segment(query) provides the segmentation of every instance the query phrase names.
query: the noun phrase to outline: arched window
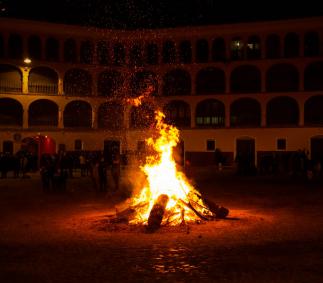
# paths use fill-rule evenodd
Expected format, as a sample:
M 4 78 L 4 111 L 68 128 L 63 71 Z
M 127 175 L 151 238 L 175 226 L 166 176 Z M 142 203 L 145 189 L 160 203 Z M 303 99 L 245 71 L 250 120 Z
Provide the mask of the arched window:
M 191 63 L 192 61 L 192 49 L 191 42 L 189 40 L 185 40 L 180 43 L 179 50 L 180 48 L 179 55 L 180 63 L 185 63 L 183 64 Z
M 224 127 L 225 125 L 225 108 L 224 104 L 220 101 L 213 99 L 210 99 L 199 102 L 196 108 L 196 126 L 201 127 Z
M 40 60 L 41 58 L 42 50 L 41 41 L 39 37 L 35 35 L 28 37 L 28 55 L 30 58 Z
M 46 60 L 51 61 L 59 61 L 59 43 L 57 39 L 53 38 L 48 38 L 46 41 L 45 50 Z
M 295 99 L 288 97 L 277 97 L 270 100 L 267 104 L 267 112 L 266 110 L 267 118 L 267 126 L 297 126 L 299 119 L 299 110 L 298 105 Z
M 56 103 L 52 101 L 45 99 L 41 99 L 35 101 L 30 104 L 28 112 L 28 122 L 29 126 L 57 126 L 58 124 L 58 107 Z
M 166 96 L 186 95 L 190 95 L 191 93 L 191 81 L 190 74 L 187 72 L 178 68 L 167 73 L 164 77 L 163 95 Z
M 281 57 L 281 48 L 280 37 L 276 34 L 272 34 L 268 36 L 266 40 L 266 58 L 272 59 Z
M 299 36 L 295 33 L 289 33 L 285 36 L 284 55 L 287 58 L 298 57 L 299 55 L 299 46 L 300 48 Z
M 171 41 L 166 41 L 163 45 L 163 63 L 175 63 L 176 61 L 176 54 L 175 43 Z
M 289 64 L 285 64 L 284 63 L 280 64 L 277 64 L 270 67 L 267 72 L 266 77 L 266 87 L 267 91 L 272 92 L 296 91 L 298 91 L 299 87 L 299 76 L 298 71 L 295 66 Z
M 323 95 L 317 95 L 319 96 L 314 96 L 309 98 L 305 103 L 304 112 L 304 121 L 305 125 L 322 126 L 323 124 L 323 110 L 322 112 L 323 106 Z
M 216 62 L 219 61 L 225 61 L 226 59 L 226 49 L 225 42 L 223 38 L 219 37 L 219 38 L 214 39 L 212 46 L 212 61 Z
M 123 128 L 124 111 L 122 105 L 112 102 L 114 103 L 107 103 L 101 104 L 98 110 L 98 127 L 110 130 L 119 130 Z
M 13 92 L 21 92 L 22 90 L 22 75 L 21 71 L 17 68 L 13 66 L 9 65 L 0 65 L 0 91 L 4 93 Z
M 208 62 L 209 54 L 209 50 L 208 41 L 204 39 L 201 39 L 196 42 L 196 62 L 199 63 L 204 63 Z
M 98 63 L 101 65 L 109 65 L 110 61 L 110 57 L 108 45 L 105 41 L 99 41 L 97 45 L 97 53 Z
M 181 128 L 190 127 L 191 123 L 191 113 L 189 104 L 183 101 L 177 100 L 168 103 L 164 108 L 165 117 L 165 121 L 167 124 L 171 124 L 176 126 L 177 127 Z
M 158 59 L 159 61 L 158 54 L 158 48 L 157 44 L 153 43 L 149 43 L 146 48 L 147 64 L 151 65 L 155 65 L 158 64 Z
M 138 72 L 133 75 L 131 82 L 131 91 L 132 89 L 131 96 L 133 97 L 137 97 L 141 95 L 148 96 L 156 96 L 158 92 L 158 83 L 156 74 L 153 73 L 148 71 L 141 71 L 143 72 Z
M 125 49 L 123 45 L 118 43 L 119 44 L 115 44 L 113 48 L 114 53 L 113 57 L 114 61 L 114 65 L 119 66 L 125 65 Z
M 231 91 L 233 93 L 251 93 L 260 92 L 261 90 L 261 73 L 259 69 L 255 66 L 249 65 L 243 65 L 234 69 L 231 74 L 231 81 L 230 79 Z
M 4 58 L 5 52 L 4 40 L 2 34 L 0 34 L 0 58 Z
M 197 73 L 196 82 L 196 93 L 199 94 L 223 93 L 225 92 L 225 75 L 224 71 L 218 68 L 209 67 L 201 70 Z
M 231 127 L 259 127 L 261 124 L 261 108 L 259 102 L 253 99 L 249 98 L 242 98 L 233 102 L 230 107 L 230 119 Z
M 91 95 L 92 89 L 92 80 L 91 75 L 87 71 L 80 69 L 71 69 L 66 72 L 64 78 L 64 91 L 65 95 L 74 96 L 86 96 Z
M 231 44 L 231 59 L 234 60 L 239 60 L 244 59 L 244 44 L 240 37 L 236 37 L 232 39 Z
M 21 36 L 17 34 L 12 34 L 9 36 L 8 43 L 8 52 L 9 58 L 16 59 L 22 59 L 23 55 L 23 45 Z
M 311 31 L 313 32 L 307 32 L 304 37 L 304 55 L 309 57 L 318 56 L 319 56 L 320 52 L 320 40 L 319 35 L 317 32 Z
M 136 44 L 134 45 L 133 45 L 130 51 L 130 62 L 129 62 L 131 66 L 142 66 L 143 64 L 143 58 L 142 49 L 140 45 Z
M 57 94 L 58 90 L 58 77 L 57 73 L 53 70 L 47 67 L 36 67 L 31 70 L 29 74 L 28 84 L 28 88 L 29 92 L 34 93 L 56 94 Z
M 81 43 L 80 52 L 80 62 L 83 64 L 92 64 L 93 60 L 93 45 L 91 41 L 84 41 Z
M 151 127 L 154 123 L 155 116 L 154 115 L 154 110 L 152 106 L 148 103 L 144 103 L 137 107 L 132 107 L 130 113 L 130 128 L 133 129 L 143 129 Z
M 261 57 L 261 53 L 260 38 L 257 36 L 252 36 L 248 38 L 248 42 L 246 48 L 246 54 L 248 59 L 258 59 Z
M 124 79 L 120 72 L 114 71 L 103 71 L 105 72 L 100 73 L 98 79 L 98 94 L 99 96 L 103 96 L 110 97 L 115 96 L 119 93 L 121 95 L 122 86 L 124 81 Z
M 77 55 L 76 44 L 75 40 L 71 39 L 67 39 L 64 43 L 64 61 L 70 63 L 75 63 L 77 60 Z
M 77 101 L 77 100 L 71 102 L 67 104 L 64 110 L 64 127 L 86 128 L 91 128 L 92 124 L 92 109 L 90 104 L 84 101 Z
M 0 98 L 0 126 L 22 126 L 23 120 L 23 109 L 21 104 L 17 101 L 13 99 L 9 98 Z
M 304 86 L 305 90 L 314 91 L 319 90 L 323 90 L 323 61 L 317 61 L 319 62 L 314 62 L 310 64 L 305 68 L 304 75 Z

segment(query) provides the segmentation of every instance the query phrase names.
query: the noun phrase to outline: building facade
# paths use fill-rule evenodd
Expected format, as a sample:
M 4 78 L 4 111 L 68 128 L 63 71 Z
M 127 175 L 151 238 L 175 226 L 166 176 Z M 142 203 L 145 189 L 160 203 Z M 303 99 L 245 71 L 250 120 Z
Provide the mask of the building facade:
M 144 149 L 144 140 L 151 135 L 155 109 L 162 109 L 166 115 L 166 121 L 179 127 L 181 135 L 181 148 L 184 159 L 196 165 L 214 164 L 214 150 L 219 148 L 225 157 L 226 163 L 231 164 L 240 153 L 249 154 L 257 165 L 264 155 L 274 153 L 285 154 L 305 148 L 313 158 L 323 158 L 323 17 L 304 19 L 198 27 L 132 31 L 110 30 L 10 19 L 0 19 L 0 151 L 16 152 L 23 147 L 36 145 L 38 153 L 81 150 L 89 151 L 106 150 L 116 146 L 121 153 L 134 153 Z M 145 98 L 141 106 L 136 107 L 126 102 L 143 94 Z

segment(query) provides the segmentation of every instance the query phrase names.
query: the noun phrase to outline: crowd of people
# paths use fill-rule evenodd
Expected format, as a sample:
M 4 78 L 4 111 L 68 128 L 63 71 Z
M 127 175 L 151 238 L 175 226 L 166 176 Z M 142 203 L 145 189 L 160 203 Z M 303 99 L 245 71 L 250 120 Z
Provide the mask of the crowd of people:
M 279 175 L 286 174 L 284 175 L 289 175 L 295 178 L 305 178 L 310 181 L 323 178 L 323 174 L 322 165 L 323 161 L 322 157 L 317 157 L 311 158 L 308 151 L 301 149 L 295 152 L 278 152 L 264 153 L 258 156 L 258 167 L 255 166 L 254 159 L 253 155 L 237 155 L 236 159 L 237 169 L 237 173 L 241 175 Z
M 28 177 L 27 172 L 33 171 L 37 170 L 37 157 L 28 152 L 24 151 L 19 151 L 15 154 L 12 154 L 7 152 L 3 153 L 4 152 L 0 152 L 0 178 L 4 179 L 7 178 L 9 173 L 12 172 L 15 179 L 16 178 L 26 178 Z
M 44 154 L 40 160 L 40 173 L 44 192 L 66 191 L 67 178 L 73 178 L 76 169 L 79 169 L 81 177 L 90 177 L 93 182 L 93 189 L 99 192 L 108 192 L 108 175 L 111 175 L 113 180 L 114 185 L 110 189 L 110 191 L 115 191 L 119 190 L 120 177 L 121 171 L 120 154 L 116 152 L 108 156 L 104 156 L 102 152 L 76 152 L 68 153 L 64 151 L 54 155 Z

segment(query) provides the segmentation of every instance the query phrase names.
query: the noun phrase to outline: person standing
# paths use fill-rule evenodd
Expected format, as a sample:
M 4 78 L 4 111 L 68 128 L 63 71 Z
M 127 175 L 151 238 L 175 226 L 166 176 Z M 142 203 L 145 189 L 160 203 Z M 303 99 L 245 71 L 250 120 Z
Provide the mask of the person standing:
M 120 165 L 121 167 L 120 160 L 120 155 L 121 154 L 117 153 L 113 155 L 112 166 L 111 171 L 115 186 L 115 191 L 117 191 L 119 190 L 119 186 L 120 180 L 121 170 Z

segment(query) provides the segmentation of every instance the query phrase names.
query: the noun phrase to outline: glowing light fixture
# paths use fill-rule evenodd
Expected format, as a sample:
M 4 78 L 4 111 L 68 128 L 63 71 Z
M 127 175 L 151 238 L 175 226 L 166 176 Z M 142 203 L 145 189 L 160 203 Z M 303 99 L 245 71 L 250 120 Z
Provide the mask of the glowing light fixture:
M 32 62 L 30 58 L 28 58 L 28 57 L 24 59 L 24 63 L 29 64 Z

